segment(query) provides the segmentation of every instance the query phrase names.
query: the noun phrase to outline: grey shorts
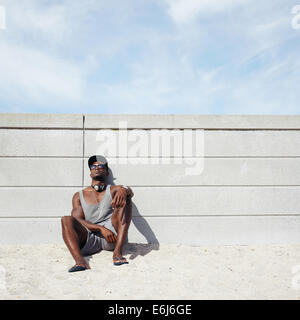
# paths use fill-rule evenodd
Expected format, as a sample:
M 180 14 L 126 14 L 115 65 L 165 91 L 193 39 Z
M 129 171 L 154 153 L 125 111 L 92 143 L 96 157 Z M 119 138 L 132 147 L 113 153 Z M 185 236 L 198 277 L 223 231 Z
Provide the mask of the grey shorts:
M 108 251 L 114 250 L 115 246 L 115 243 L 108 243 L 101 233 L 99 232 L 94 232 L 90 231 L 87 227 L 84 226 L 88 232 L 87 236 L 87 240 L 84 246 L 80 251 L 82 256 L 89 256 L 99 252 L 102 250 L 110 250 Z M 101 223 L 101 225 L 115 233 L 117 236 L 117 233 L 111 222 L 111 219 L 109 219 L 103 223 Z

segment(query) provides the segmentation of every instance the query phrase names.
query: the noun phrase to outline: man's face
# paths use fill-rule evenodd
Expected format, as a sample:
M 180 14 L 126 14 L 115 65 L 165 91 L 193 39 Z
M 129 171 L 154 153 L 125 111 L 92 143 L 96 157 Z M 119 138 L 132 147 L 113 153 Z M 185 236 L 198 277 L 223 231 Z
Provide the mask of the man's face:
M 98 161 L 96 161 L 91 165 L 90 170 L 91 171 L 90 175 L 93 180 L 102 181 L 100 182 L 105 182 L 106 178 L 107 175 L 108 177 L 108 172 L 105 165 Z

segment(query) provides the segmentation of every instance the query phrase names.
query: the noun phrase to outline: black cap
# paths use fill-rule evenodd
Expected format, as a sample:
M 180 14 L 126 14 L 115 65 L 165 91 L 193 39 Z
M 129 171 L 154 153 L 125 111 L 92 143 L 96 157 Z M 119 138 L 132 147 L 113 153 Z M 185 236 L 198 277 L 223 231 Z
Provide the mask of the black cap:
M 106 166 L 108 170 L 108 164 L 106 158 L 100 155 L 95 155 L 91 156 L 88 160 L 88 163 L 89 169 L 93 163 L 97 161 L 101 163 L 102 164 L 106 165 Z

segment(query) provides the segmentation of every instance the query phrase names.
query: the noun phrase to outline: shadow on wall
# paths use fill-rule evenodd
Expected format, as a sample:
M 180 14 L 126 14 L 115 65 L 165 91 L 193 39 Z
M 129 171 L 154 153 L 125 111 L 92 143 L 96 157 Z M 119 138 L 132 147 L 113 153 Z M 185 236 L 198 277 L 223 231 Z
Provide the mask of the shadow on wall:
M 147 241 L 147 244 L 129 243 L 127 237 L 123 252 L 125 254 L 131 254 L 130 259 L 135 259 L 138 255 L 144 256 L 153 250 L 159 250 L 159 243 L 153 231 L 148 223 L 140 213 L 138 209 L 132 200 L 132 222 L 136 228 L 144 237 Z M 109 175 L 107 181 L 108 184 L 115 185 L 114 180 L 116 180 L 110 168 L 109 169 Z

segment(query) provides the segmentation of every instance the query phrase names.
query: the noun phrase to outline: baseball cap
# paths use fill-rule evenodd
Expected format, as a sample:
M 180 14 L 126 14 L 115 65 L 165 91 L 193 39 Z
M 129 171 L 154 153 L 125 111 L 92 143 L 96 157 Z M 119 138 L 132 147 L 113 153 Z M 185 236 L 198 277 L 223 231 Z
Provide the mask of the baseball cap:
M 100 155 L 95 155 L 91 156 L 88 160 L 88 163 L 89 169 L 90 167 L 93 163 L 97 161 L 104 165 L 106 165 L 106 166 L 108 170 L 108 164 L 106 158 Z

